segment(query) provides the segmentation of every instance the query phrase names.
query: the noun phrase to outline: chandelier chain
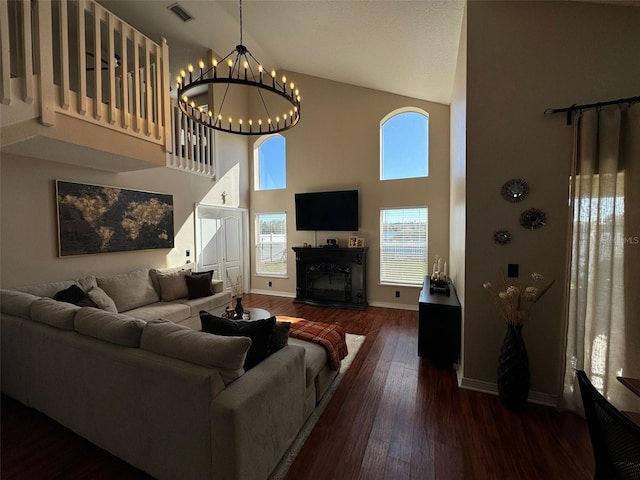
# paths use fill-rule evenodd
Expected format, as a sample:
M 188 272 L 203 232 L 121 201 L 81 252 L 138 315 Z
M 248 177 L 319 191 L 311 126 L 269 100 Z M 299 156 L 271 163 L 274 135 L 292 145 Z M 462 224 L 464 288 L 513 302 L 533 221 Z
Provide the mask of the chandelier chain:
M 242 0 L 239 0 L 239 13 L 240 33 L 240 45 L 243 45 L 243 25 L 242 6 Z

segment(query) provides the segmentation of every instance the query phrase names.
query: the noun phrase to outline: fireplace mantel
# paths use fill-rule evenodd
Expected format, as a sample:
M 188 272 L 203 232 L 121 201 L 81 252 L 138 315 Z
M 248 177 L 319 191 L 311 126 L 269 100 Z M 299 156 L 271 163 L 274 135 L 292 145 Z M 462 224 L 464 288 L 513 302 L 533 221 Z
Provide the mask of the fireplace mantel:
M 337 308 L 357 309 L 361 310 L 367 308 L 366 291 L 366 254 L 367 248 L 303 247 L 293 247 L 296 257 L 296 294 L 295 303 L 300 303 Z

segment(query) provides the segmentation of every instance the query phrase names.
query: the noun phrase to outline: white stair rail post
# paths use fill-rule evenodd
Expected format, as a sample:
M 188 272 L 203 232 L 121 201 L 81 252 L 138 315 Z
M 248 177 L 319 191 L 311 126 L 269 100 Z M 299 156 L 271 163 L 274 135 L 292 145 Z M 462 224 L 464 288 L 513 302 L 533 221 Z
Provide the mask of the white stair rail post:
M 34 103 L 34 80 L 32 57 L 31 53 L 33 50 L 32 33 L 31 24 L 32 26 L 31 15 L 31 1 L 24 1 L 20 4 L 22 5 L 23 21 L 23 32 L 22 45 L 23 43 L 22 58 L 24 74 L 23 80 L 24 90 L 23 101 L 28 104 Z
M 2 68 L 0 90 L 0 96 L 2 104 L 9 105 L 11 101 L 11 80 L 9 30 L 9 18 L 8 3 L 6 0 L 2 0 L 0 3 L 0 68 Z
M 53 67 L 53 42 L 51 18 L 52 18 L 52 12 L 51 3 L 47 1 L 38 0 L 37 7 L 38 44 L 40 75 L 40 119 L 42 124 L 46 126 L 51 126 L 55 124 L 55 110 L 56 94 L 54 82 Z

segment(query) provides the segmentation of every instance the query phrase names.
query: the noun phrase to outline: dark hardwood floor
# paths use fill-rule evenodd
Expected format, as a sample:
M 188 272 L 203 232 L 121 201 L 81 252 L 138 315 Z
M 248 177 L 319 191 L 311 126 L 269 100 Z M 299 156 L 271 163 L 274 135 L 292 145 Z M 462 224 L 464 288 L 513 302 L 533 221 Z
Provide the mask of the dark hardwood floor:
M 420 480 L 497 479 L 589 479 L 593 477 L 593 461 L 586 423 L 576 415 L 533 404 L 523 414 L 514 414 L 503 408 L 496 396 L 459 389 L 453 369 L 439 369 L 417 356 L 417 312 L 370 307 L 365 311 L 336 310 L 293 304 L 291 299 L 253 294 L 243 297 L 244 306 L 265 308 L 273 313 L 339 324 L 348 332 L 367 335 L 366 341 L 289 471 L 287 480 L 410 479 Z M 1 479 L 146 479 L 150 477 L 84 440 L 45 416 L 2 395 Z

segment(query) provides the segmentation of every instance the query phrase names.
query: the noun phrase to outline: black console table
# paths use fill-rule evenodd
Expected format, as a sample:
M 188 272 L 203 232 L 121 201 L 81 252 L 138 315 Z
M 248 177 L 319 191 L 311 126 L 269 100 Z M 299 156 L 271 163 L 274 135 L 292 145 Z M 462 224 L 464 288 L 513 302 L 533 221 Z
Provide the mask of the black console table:
M 294 302 L 328 307 L 356 309 L 361 310 L 367 308 L 366 291 L 366 248 L 310 247 L 293 247 L 296 257 L 296 297 Z
M 439 366 L 448 366 L 459 362 L 461 338 L 461 307 L 453 284 L 449 282 L 450 293 L 430 293 L 430 279 L 427 275 L 424 281 L 419 300 L 419 317 L 418 356 L 429 358 Z

